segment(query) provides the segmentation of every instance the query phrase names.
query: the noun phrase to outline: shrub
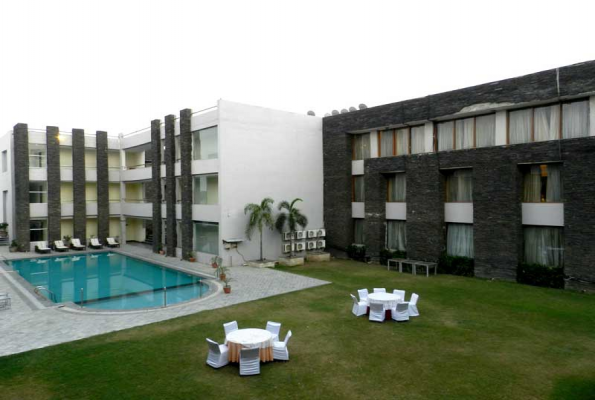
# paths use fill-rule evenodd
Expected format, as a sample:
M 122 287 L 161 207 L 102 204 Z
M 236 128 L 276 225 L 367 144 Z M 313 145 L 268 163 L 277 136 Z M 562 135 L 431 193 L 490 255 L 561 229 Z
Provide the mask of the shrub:
M 365 245 L 358 245 L 352 244 L 347 247 L 347 253 L 348 257 L 354 260 L 359 261 L 365 262 L 366 260 L 366 249 Z
M 517 274 L 517 282 L 535 286 L 555 288 L 564 288 L 564 273 L 562 267 L 546 266 L 547 265 L 522 263 L 518 265 Z
M 388 259 L 399 258 L 406 258 L 406 252 L 404 251 L 400 251 L 398 250 L 394 251 L 384 248 L 386 249 L 384 249 L 380 251 L 379 260 L 380 264 L 386 266 L 388 261 Z
M 439 258 L 438 265 L 438 271 L 442 273 L 463 276 L 474 277 L 474 259 L 466 257 L 458 256 L 452 256 L 444 254 Z

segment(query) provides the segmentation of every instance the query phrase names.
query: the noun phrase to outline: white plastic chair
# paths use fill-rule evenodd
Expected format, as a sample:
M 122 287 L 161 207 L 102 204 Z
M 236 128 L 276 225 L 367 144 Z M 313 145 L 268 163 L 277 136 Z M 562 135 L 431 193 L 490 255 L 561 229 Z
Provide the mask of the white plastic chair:
M 410 300 L 409 305 L 409 315 L 413 317 L 418 316 L 420 315 L 417 306 L 417 302 L 419 298 L 419 296 L 415 293 L 413 293 Z
M 369 320 L 371 321 L 380 322 L 384 322 L 385 318 L 385 314 L 384 305 L 381 303 L 371 303 L 370 306 L 370 311 Z
M 227 337 L 228 334 L 234 331 L 238 330 L 238 326 L 237 321 L 231 321 L 233 322 L 224 323 L 223 325 L 226 337 Z
M 281 323 L 274 322 L 270 321 L 268 321 L 265 329 L 273 334 L 273 340 L 278 340 L 281 327 Z
M 365 315 L 367 311 L 367 303 L 362 301 L 363 302 L 358 302 L 357 298 L 352 294 L 350 294 L 353 300 L 354 305 L 353 303 L 352 313 L 356 316 L 358 316 Z
M 220 344 L 208 338 L 206 338 L 209 348 L 209 352 L 208 357 L 206 363 L 210 366 L 214 368 L 219 368 L 224 366 L 229 363 L 228 356 L 228 348 L 225 344 Z
M 391 312 L 391 316 L 393 320 L 402 322 L 403 321 L 409 321 L 408 303 L 404 302 L 402 303 L 398 303 L 396 309 L 392 309 Z
M 394 291 L 393 289 L 393 294 L 394 294 L 401 298 L 400 299 L 401 302 L 404 302 L 405 300 L 406 291 L 402 290 L 399 290 L 395 289 Z
M 240 349 L 240 375 L 255 375 L 260 374 L 260 358 L 259 356 L 260 348 L 256 347 L 254 348 Z
M 367 304 L 367 298 L 369 293 L 367 289 L 361 289 L 357 291 L 360 299 L 360 302 L 366 302 Z
M 386 289 L 384 288 L 374 288 L 374 293 L 386 293 Z
M 288 361 L 289 359 L 289 355 L 287 345 L 289 340 L 292 335 L 292 331 L 288 331 L 286 335 L 285 340 L 282 342 L 274 342 L 273 347 L 273 357 L 275 360 L 279 360 Z

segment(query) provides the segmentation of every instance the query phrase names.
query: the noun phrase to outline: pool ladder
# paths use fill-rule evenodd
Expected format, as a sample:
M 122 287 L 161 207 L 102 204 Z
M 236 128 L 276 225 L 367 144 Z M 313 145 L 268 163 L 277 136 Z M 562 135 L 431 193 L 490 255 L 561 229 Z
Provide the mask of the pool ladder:
M 40 295 L 40 291 L 44 290 L 45 291 L 49 294 L 50 298 L 51 301 L 56 302 L 56 297 L 54 293 L 47 288 L 43 286 L 36 286 L 34 290 L 34 292 L 39 295 Z

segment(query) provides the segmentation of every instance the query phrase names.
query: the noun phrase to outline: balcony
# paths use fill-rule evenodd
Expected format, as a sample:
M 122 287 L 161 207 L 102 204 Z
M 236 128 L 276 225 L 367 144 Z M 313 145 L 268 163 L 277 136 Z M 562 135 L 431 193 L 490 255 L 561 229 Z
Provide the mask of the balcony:
M 61 216 L 64 217 L 72 217 L 73 215 L 73 202 L 71 201 L 63 201 L 61 204 Z
M 119 201 L 115 202 L 116 201 L 112 202 L 110 199 L 109 210 L 109 214 L 112 215 L 120 215 L 122 209 L 121 204 Z
M 129 216 L 148 218 L 152 218 L 152 203 L 139 202 L 138 200 L 130 199 L 126 199 L 122 206 L 122 214 Z
M 97 214 L 97 208 L 98 208 L 97 204 L 97 200 L 88 200 L 86 204 L 86 215 L 89 216 L 96 216 Z
M 150 165 L 146 166 L 144 164 L 134 167 L 127 167 L 127 169 L 123 170 L 121 174 L 122 181 L 134 181 L 147 180 L 151 180 L 152 174 L 152 169 Z

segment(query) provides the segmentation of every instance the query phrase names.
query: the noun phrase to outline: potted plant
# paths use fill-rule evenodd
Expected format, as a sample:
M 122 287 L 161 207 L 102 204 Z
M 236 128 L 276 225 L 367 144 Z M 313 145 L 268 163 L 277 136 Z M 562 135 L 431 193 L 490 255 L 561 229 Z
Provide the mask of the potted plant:
M 254 229 L 258 230 L 260 238 L 260 257 L 259 261 L 264 261 L 263 252 L 263 228 L 266 227 L 272 230 L 274 226 L 274 223 L 272 213 L 272 205 L 275 201 L 268 197 L 262 200 L 260 204 L 250 203 L 245 206 L 244 211 L 245 214 L 250 214 L 245 233 L 248 239 L 251 240 L 252 233 Z
M 70 247 L 71 236 L 69 235 L 64 235 L 63 238 L 64 245 L 67 247 Z
M 221 281 L 225 281 L 227 276 L 226 274 L 229 268 L 222 265 L 219 265 L 216 272 L 219 277 L 219 278 Z
M 189 252 L 187 255 L 187 257 L 188 261 L 193 262 L 197 261 L 196 260 L 194 253 L 195 252 Z
M 160 244 L 158 246 L 158 252 L 160 255 L 164 255 L 165 253 L 164 249 L 163 251 L 163 246 L 164 245 Z
M 16 252 L 18 251 L 20 246 L 16 240 L 13 240 L 9 248 L 9 252 Z
M 218 256 L 213 256 L 211 260 L 211 264 L 212 268 L 217 269 L 222 262 L 222 259 Z
M 231 278 L 227 277 L 225 278 L 227 279 L 223 280 L 224 284 L 224 292 L 225 294 L 229 294 L 231 291 L 231 287 L 229 283 L 230 281 L 231 283 Z
M 4 238 L 7 237 L 7 231 L 8 223 L 4 222 L 2 223 L 0 223 L 0 237 Z

